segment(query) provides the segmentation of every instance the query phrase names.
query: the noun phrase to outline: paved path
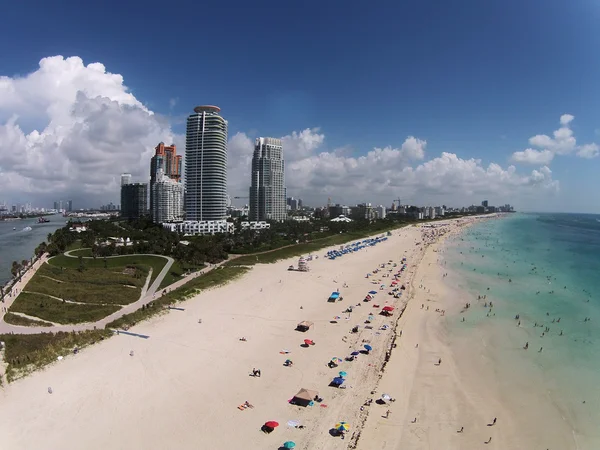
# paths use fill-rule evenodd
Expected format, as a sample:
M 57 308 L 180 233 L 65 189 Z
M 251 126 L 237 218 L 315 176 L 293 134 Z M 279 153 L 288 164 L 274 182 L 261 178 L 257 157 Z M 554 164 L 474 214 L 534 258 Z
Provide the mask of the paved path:
M 118 311 L 94 323 L 63 325 L 52 327 L 25 327 L 8 324 L 2 320 L 0 323 L 0 334 L 4 333 L 25 334 L 35 334 L 45 332 L 53 332 L 66 331 L 66 332 L 96 329 L 103 329 L 110 322 L 135 311 L 152 301 L 162 296 L 162 293 L 175 289 L 185 284 L 191 280 L 212 270 L 213 270 L 234 258 L 223 261 L 217 264 L 210 264 L 201 270 L 185 276 L 180 280 L 176 281 L 160 292 L 156 292 L 161 283 L 174 261 L 172 258 L 160 255 L 145 255 L 148 256 L 160 256 L 170 260 L 165 266 L 148 290 L 148 292 L 137 301 L 131 304 L 125 306 Z
M 66 325 L 61 325 L 53 327 L 27 327 L 12 325 L 3 321 L 4 311 L 0 317 L 0 334 L 4 333 L 25 334 L 34 334 L 43 332 L 74 331 L 88 330 L 98 328 L 104 328 L 106 324 L 138 309 L 151 301 L 161 293 L 154 295 L 174 262 L 173 258 L 161 255 L 139 254 L 135 256 L 149 256 L 165 258 L 167 262 L 152 284 L 148 286 L 152 273 L 150 272 L 148 276 L 139 299 L 135 302 L 125 306 L 116 312 L 95 323 L 90 323 Z M 17 294 L 6 298 L 6 301 L 0 305 L 8 309 L 12 304 L 20 292 L 40 266 L 48 261 L 49 257 L 45 254 L 39 261 L 34 264 L 33 270 L 28 270 L 19 283 L 14 287 Z M 171 289 L 177 287 L 198 275 L 205 272 L 206 268 L 168 286 Z M 77 256 L 70 255 L 71 251 L 65 253 L 67 257 L 77 258 Z M 116 258 L 124 256 L 134 256 L 132 255 L 120 255 L 118 256 L 111 256 L 106 258 Z M 93 259 L 93 257 L 84 257 L 84 259 Z M 43 320 L 45 319 L 31 317 L 38 320 Z

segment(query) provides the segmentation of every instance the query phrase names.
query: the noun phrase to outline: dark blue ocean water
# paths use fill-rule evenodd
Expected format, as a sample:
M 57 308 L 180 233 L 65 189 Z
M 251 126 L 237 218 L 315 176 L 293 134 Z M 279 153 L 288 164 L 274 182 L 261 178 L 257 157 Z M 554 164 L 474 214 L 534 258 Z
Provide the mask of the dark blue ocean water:
M 530 389 L 541 389 L 573 429 L 573 435 L 586 444 L 576 448 L 600 448 L 600 321 L 600 215 L 568 214 L 514 214 L 502 219 L 486 221 L 472 227 L 448 244 L 447 259 L 450 268 L 456 273 L 459 287 L 466 292 L 473 307 L 461 315 L 466 321 L 456 321 L 453 327 L 457 336 L 476 331 L 495 353 L 499 376 L 509 379 L 516 374 L 531 381 Z M 525 342 L 529 342 L 529 351 L 521 351 Z M 490 301 L 494 302 L 493 308 L 483 306 Z M 477 300 L 478 295 L 486 295 L 486 300 Z

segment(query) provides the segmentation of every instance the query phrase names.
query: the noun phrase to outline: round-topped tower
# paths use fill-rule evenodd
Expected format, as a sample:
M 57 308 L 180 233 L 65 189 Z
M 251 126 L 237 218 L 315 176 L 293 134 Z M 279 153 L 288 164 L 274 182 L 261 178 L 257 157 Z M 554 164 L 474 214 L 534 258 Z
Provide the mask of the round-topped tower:
M 204 105 L 194 108 L 194 114 L 190 115 L 187 120 L 185 161 L 186 187 L 185 203 L 186 215 L 186 220 L 195 221 L 214 221 L 225 220 L 226 216 L 227 194 L 227 121 L 220 116 L 220 108 L 212 105 Z

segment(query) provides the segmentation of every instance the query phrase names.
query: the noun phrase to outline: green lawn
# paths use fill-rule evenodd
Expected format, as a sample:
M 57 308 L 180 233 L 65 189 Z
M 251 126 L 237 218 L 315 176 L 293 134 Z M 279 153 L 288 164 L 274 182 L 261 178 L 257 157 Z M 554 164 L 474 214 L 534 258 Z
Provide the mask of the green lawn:
M 384 234 L 390 229 L 399 228 L 406 225 L 403 225 L 392 228 L 378 231 L 354 232 L 333 235 L 306 243 L 302 243 L 279 249 L 256 255 L 249 255 L 236 258 L 225 264 L 227 266 L 234 266 L 251 265 L 259 263 L 266 264 L 293 257 L 310 254 L 327 247 L 345 244 L 349 242 L 363 239 L 368 236 Z
M 175 261 L 159 286 L 159 290 L 167 287 L 177 281 L 181 279 L 182 275 L 188 271 L 194 272 L 202 269 L 205 266 L 194 266 L 183 263 L 179 261 L 175 260 Z
M 75 250 L 70 253 L 71 256 L 75 256 L 76 257 L 80 256 L 87 257 L 92 257 L 92 253 L 90 248 L 82 248 L 84 249 Z
M 106 268 L 122 268 L 129 265 L 145 266 L 154 270 L 150 282 L 151 284 L 166 264 L 167 260 L 163 257 L 157 256 L 125 255 L 123 256 L 106 258 Z M 63 255 L 59 255 L 49 259 L 49 264 L 60 267 L 79 269 L 79 258 L 73 258 Z M 105 268 L 105 263 L 104 258 L 99 257 L 95 259 L 90 259 L 84 258 L 83 263 L 85 268 Z
M 145 267 L 139 268 L 138 279 L 133 275 L 123 273 L 124 267 L 113 267 L 108 269 L 100 268 L 86 268 L 81 272 L 74 268 L 62 268 L 45 263 L 37 272 L 25 287 L 24 291 L 51 295 L 63 299 L 86 303 L 107 303 L 121 305 L 129 304 L 138 300 L 147 275 Z
M 174 304 L 179 301 L 183 301 L 200 292 L 206 289 L 223 285 L 241 276 L 249 270 L 247 267 L 220 267 L 191 280 L 182 286 L 163 296 L 151 302 L 151 306 L 140 309 L 132 313 L 126 315 L 106 325 L 106 328 L 122 328 L 126 326 L 132 326 L 139 322 L 148 318 L 164 310 L 166 306 Z
M 22 326 L 52 326 L 52 324 L 47 322 L 36 320 L 30 319 L 10 312 L 5 314 L 4 319 L 5 322 L 13 325 Z
M 74 347 L 82 348 L 102 340 L 112 335 L 110 331 L 101 329 L 75 333 L 60 332 L 56 333 L 26 334 L 8 334 L 0 335 L 0 341 L 5 342 L 6 347 L 4 360 L 8 363 L 6 373 L 9 383 L 47 364 L 54 362 L 58 356 L 64 356 L 73 351 Z
M 121 308 L 115 305 L 77 304 L 69 303 L 39 294 L 33 294 L 26 292 L 21 292 L 8 311 L 14 312 L 18 312 L 52 322 L 62 324 L 74 324 L 88 322 L 95 322 L 119 310 Z

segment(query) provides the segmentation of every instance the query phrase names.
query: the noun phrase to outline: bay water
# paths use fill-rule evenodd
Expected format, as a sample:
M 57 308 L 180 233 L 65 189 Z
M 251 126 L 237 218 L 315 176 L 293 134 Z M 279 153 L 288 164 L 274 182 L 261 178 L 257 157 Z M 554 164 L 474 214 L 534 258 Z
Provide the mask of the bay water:
M 33 218 L 12 220 L 0 221 L 0 284 L 6 283 L 11 277 L 10 269 L 13 261 L 21 261 L 33 257 L 34 249 L 42 242 L 47 241 L 48 234 L 65 225 L 66 218 L 59 214 L 46 216 L 50 222 L 44 223 L 38 223 L 38 218 Z M 31 227 L 30 231 L 27 227 Z

